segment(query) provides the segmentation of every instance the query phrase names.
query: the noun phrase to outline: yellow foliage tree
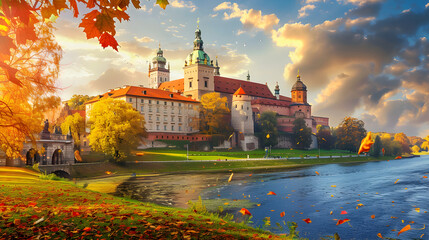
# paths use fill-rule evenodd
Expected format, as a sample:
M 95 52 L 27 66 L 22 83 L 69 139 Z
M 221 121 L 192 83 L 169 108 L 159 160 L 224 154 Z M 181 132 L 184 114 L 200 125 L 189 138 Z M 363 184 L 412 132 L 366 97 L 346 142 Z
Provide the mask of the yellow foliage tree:
M 422 143 L 421 146 L 421 150 L 425 150 L 428 151 L 429 149 L 429 141 L 426 141 Z
M 93 104 L 92 108 L 89 114 L 88 122 L 90 126 L 89 144 L 94 151 L 102 152 L 111 156 L 114 160 L 119 161 L 123 160 L 131 150 L 136 148 L 141 141 L 142 137 L 146 136 L 146 130 L 144 126 L 145 122 L 142 115 L 128 103 L 122 101 L 109 98 L 100 101 Z
M 415 145 L 411 148 L 412 152 L 416 153 L 420 151 L 420 148 L 416 145 Z
M 64 121 L 61 125 L 61 130 L 63 135 L 69 134 L 70 131 L 74 141 L 74 147 L 77 151 L 80 147 L 80 138 L 81 134 L 85 131 L 85 123 L 84 119 L 79 113 L 75 113 L 75 114 L 67 116 Z
M 209 134 L 218 134 L 223 135 L 226 139 L 233 131 L 230 121 L 230 110 L 227 105 L 227 98 L 223 97 L 221 98 L 219 93 L 213 92 L 205 94 L 201 97 L 201 103 L 202 107 L 200 113 L 200 128 L 201 132 Z
M 15 158 L 19 157 L 23 146 L 23 142 L 29 139 L 34 142 L 38 133 L 42 130 L 43 112 L 58 105 L 58 97 L 52 96 L 56 89 L 55 84 L 59 69 L 59 62 L 62 55 L 62 51 L 59 45 L 55 42 L 50 23 L 46 22 L 36 23 L 35 33 L 38 40 L 30 41 L 19 44 L 16 43 L 15 33 L 18 27 L 13 24 L 8 25 L 7 28 L 0 28 L 0 38 L 10 37 L 11 43 L 15 44 L 19 47 L 7 49 L 9 56 L 2 51 L 0 51 L 0 58 L 3 62 L 2 68 L 0 68 L 0 149 L 5 152 L 7 158 Z M 8 47 L 0 43 L 0 50 L 4 50 Z M 13 81 L 10 80 L 12 70 L 13 74 Z

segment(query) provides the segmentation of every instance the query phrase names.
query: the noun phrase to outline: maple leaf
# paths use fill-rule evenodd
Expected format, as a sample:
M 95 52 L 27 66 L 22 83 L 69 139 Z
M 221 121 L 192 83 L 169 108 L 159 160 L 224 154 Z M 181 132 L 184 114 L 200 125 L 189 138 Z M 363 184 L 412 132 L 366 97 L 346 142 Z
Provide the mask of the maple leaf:
M 115 30 L 115 26 L 113 18 L 106 13 L 102 13 L 98 15 L 97 15 L 95 23 L 95 25 L 100 32 L 102 33 L 106 32 L 110 32 L 113 35 L 115 35 L 116 31 Z
M 140 9 L 141 8 L 140 5 L 140 0 L 132 0 L 132 3 L 136 9 Z
M 90 39 L 96 37 L 100 37 L 101 33 L 95 25 L 95 21 L 93 20 L 101 13 L 97 10 L 94 10 L 87 14 L 86 14 L 79 26 L 80 27 L 84 28 L 84 32 L 86 33 L 87 39 Z
M 49 19 L 52 15 L 57 16 L 58 16 L 57 10 L 54 6 L 50 5 L 48 5 L 46 6 L 41 8 L 41 12 L 42 18 L 47 19 Z
M 79 15 L 78 7 L 76 1 L 76 0 L 69 0 L 70 3 L 70 7 L 72 8 L 74 15 L 73 15 L 76 19 Z
M 157 0 L 156 3 L 157 4 L 162 8 L 165 10 L 166 6 L 169 4 L 168 0 Z
M 344 223 L 350 221 L 349 219 L 344 219 L 342 220 L 338 220 L 336 225 L 339 225 Z
M 53 4 L 56 9 L 60 11 L 64 9 L 68 9 L 68 7 L 66 3 L 66 0 L 53 0 Z
M 95 7 L 95 0 L 88 0 L 87 6 L 88 8 L 92 8 Z
M 117 51 L 118 51 L 118 45 L 119 45 L 116 40 L 113 36 L 106 32 L 105 32 L 100 36 L 99 41 L 103 48 L 110 46 Z
M 37 40 L 37 37 L 35 32 L 34 27 L 33 27 L 23 26 L 25 27 L 21 27 L 17 28 L 16 33 L 16 40 L 17 44 L 25 44 L 27 40 L 33 41 Z
M 4 70 L 8 80 L 12 82 L 13 83 L 17 84 L 18 86 L 22 86 L 22 85 L 21 81 L 18 80 L 15 75 L 18 70 L 14 68 L 13 68 L 6 64 L 2 62 L 0 62 L 0 68 L 2 68 Z
M 15 44 L 14 44 L 12 39 L 10 37 L 6 36 L 0 36 L 0 54 L 9 55 L 10 55 L 10 48 L 16 48 Z M 0 59 L 3 60 L 7 60 L 5 59 Z

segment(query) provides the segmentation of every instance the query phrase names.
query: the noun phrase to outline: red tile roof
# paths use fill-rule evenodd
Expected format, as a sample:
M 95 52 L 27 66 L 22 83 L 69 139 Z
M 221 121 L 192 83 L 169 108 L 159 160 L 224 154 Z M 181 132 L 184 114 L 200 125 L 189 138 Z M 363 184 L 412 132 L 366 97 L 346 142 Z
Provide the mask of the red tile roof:
M 159 87 L 158 89 L 160 89 L 173 92 L 177 92 L 182 93 L 184 90 L 184 79 L 182 78 L 183 79 L 179 79 L 162 83 Z
M 233 94 L 236 95 L 246 95 L 246 93 L 241 86 L 238 90 L 237 88 L 237 91 Z
M 132 86 L 125 86 L 116 90 L 112 90 L 96 97 L 86 102 L 85 104 L 92 103 L 104 98 L 110 97 L 114 98 L 126 96 L 135 96 L 148 98 L 161 99 L 180 101 L 185 102 L 189 102 L 198 103 L 199 101 L 194 100 L 190 98 L 183 96 L 178 93 L 174 93 L 169 91 L 165 91 L 160 89 L 155 89 L 142 87 Z
M 253 105 L 255 104 L 266 105 L 271 105 L 276 106 L 289 107 L 291 102 L 289 101 L 273 99 L 268 99 L 258 98 L 260 99 L 255 99 L 251 101 L 252 106 Z
M 248 95 L 256 97 L 268 98 L 275 99 L 274 95 L 271 92 L 267 85 L 253 82 L 235 79 L 218 76 L 214 76 L 215 90 L 216 92 L 220 92 L 233 94 L 238 88 L 242 87 L 246 93 Z

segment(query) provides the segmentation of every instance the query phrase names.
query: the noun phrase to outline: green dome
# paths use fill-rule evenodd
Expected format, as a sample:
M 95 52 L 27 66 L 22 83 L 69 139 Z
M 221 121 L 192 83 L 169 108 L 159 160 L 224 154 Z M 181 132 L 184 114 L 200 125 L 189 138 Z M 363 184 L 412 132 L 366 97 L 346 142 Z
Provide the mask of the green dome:
M 166 59 L 162 56 L 157 56 L 153 58 L 152 61 L 154 64 L 155 62 L 162 63 L 166 63 Z
M 199 64 L 203 64 L 205 63 L 205 59 L 207 60 L 206 65 L 211 65 L 210 57 L 202 50 L 195 50 L 191 52 L 186 59 L 187 63 L 190 64 L 194 64 L 198 62 Z

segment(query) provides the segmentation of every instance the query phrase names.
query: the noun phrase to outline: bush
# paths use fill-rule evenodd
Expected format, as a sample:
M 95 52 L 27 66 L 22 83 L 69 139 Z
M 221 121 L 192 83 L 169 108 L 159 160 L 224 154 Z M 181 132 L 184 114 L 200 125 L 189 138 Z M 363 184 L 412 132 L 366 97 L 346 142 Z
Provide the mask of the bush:
M 32 167 L 35 171 L 40 172 L 39 165 L 39 163 L 36 163 L 35 165 L 34 163 Z
M 59 181 L 63 181 L 66 179 L 59 177 L 53 173 L 49 174 L 46 174 L 46 172 L 44 173 L 40 173 L 42 174 L 38 177 L 42 180 L 48 180 Z

